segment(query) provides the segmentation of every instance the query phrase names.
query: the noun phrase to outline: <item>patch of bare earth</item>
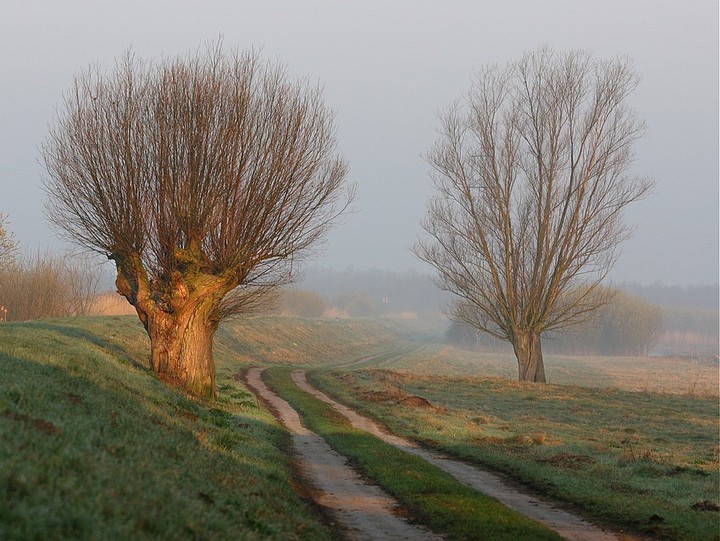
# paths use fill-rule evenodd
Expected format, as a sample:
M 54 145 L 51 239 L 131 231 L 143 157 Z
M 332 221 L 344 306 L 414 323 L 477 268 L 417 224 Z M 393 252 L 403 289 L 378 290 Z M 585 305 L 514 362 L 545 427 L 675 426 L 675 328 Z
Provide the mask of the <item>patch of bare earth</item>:
M 331 449 L 323 439 L 303 426 L 297 413 L 288 403 L 268 389 L 261 377 L 262 369 L 252 368 L 247 372 L 247 382 L 256 394 L 272 407 L 279 419 L 292 434 L 293 448 L 302 477 L 311 485 L 307 492 L 327 513 L 349 540 L 437 540 L 441 538 L 421 527 L 411 524 L 399 515 L 404 514 L 398 502 L 376 486 L 366 483 L 347 463 L 346 459 Z
M 330 405 L 347 418 L 355 428 L 367 431 L 379 438 L 407 452 L 420 457 L 449 473 L 459 481 L 500 501 L 504 504 L 528 517 L 544 524 L 566 539 L 572 541 L 636 541 L 642 539 L 625 533 L 606 531 L 590 523 L 578 516 L 558 508 L 551 503 L 528 494 L 523 493 L 500 475 L 451 458 L 438 452 L 422 448 L 412 441 L 390 434 L 374 422 L 344 405 L 339 403 L 313 387 L 307 381 L 304 372 L 295 370 L 292 374 L 293 380 L 303 390 Z M 565 460 L 570 467 L 583 460 L 569 456 Z M 419 406 L 420 401 L 415 401 Z

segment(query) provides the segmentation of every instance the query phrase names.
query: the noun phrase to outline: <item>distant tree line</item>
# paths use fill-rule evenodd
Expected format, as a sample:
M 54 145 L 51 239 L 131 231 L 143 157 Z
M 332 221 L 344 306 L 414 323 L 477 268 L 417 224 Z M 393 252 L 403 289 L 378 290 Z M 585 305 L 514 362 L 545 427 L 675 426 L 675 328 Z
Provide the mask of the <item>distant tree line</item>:
M 339 270 L 313 268 L 306 271 L 298 284 L 301 289 L 318 292 L 330 305 L 345 311 L 351 316 L 363 317 L 412 311 L 420 314 L 442 312 L 449 300 L 449 295 L 436 287 L 430 274 L 419 273 L 414 271 L 400 272 L 374 269 L 370 270 L 361 270 L 350 268 Z
M 309 318 L 329 317 L 356 318 L 376 317 L 393 315 L 393 312 L 388 311 L 388 302 L 383 303 L 383 299 L 377 299 L 365 292 L 351 292 L 338 295 L 328 299 L 314 291 L 292 288 L 283 290 L 278 296 L 275 306 L 270 310 L 281 315 Z
M 669 286 L 661 284 L 643 285 L 636 283 L 621 283 L 620 289 L 645 300 L 662 306 L 664 317 L 664 330 L 655 347 L 655 352 L 664 355 L 698 358 L 714 358 L 720 349 L 720 312 L 719 308 L 720 288 L 718 283 L 701 285 Z
M 670 306 L 663 307 L 665 315 L 665 331 L 658 342 L 656 349 L 659 353 L 665 355 L 691 357 L 707 357 L 711 358 L 717 355 L 720 350 L 720 323 L 719 312 L 717 308 L 706 308 Z
M 720 284 L 687 285 L 683 286 L 679 285 L 670 286 L 658 283 L 650 285 L 645 285 L 635 282 L 622 282 L 616 287 L 635 296 L 667 308 L 671 306 L 689 308 L 705 308 L 717 310 L 720 302 Z
M 545 349 L 550 352 L 562 354 L 629 355 L 647 355 L 662 336 L 664 328 L 662 308 L 620 291 L 616 291 L 611 302 L 593 312 L 589 319 L 570 330 L 548 333 L 545 342 Z M 450 326 L 446 335 L 448 342 L 467 349 L 480 350 L 494 349 L 498 347 L 498 340 L 483 333 L 478 333 L 468 325 L 455 321 Z
M 672 355 L 715 355 L 718 350 L 718 284 L 694 286 L 641 285 L 636 283 L 622 283 L 617 287 L 614 302 L 603 308 L 592 318 L 578 328 L 547 334 L 546 349 L 554 353 L 615 355 L 652 353 Z M 309 268 L 296 289 L 283 291 L 277 312 L 300 317 L 356 317 L 391 316 L 408 311 L 437 320 L 438 314 L 445 311 L 451 297 L 434 286 L 432 275 L 411 271 L 362 270 L 351 268 L 341 270 Z M 451 323 L 446 332 L 448 342 L 474 350 L 503 348 L 501 342 L 468 326 Z

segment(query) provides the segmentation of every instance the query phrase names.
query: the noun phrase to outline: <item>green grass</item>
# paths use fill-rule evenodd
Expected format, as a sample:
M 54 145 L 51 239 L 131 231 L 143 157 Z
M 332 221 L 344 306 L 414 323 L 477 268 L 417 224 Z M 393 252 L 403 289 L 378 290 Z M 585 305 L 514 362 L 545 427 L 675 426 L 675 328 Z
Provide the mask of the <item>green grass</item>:
M 345 418 L 329 406 L 297 388 L 290 378 L 290 368 L 272 368 L 265 372 L 265 378 L 269 385 L 300 412 L 306 426 L 322 436 L 337 451 L 346 456 L 369 478 L 392 494 L 422 522 L 434 530 L 442 533 L 449 539 L 515 540 L 520 539 L 561 539 L 556 534 L 545 527 L 507 508 L 498 502 L 463 485 L 446 473 L 416 456 L 410 455 L 362 431 L 354 429 Z
M 580 507 L 585 514 L 600 522 L 653 535 L 661 539 L 686 540 L 718 540 L 718 512 L 693 510 L 692 505 L 707 501 L 717 504 L 720 485 L 718 470 L 718 404 L 716 399 L 551 385 L 540 386 L 497 379 L 426 376 L 378 370 L 352 372 L 311 372 L 310 381 L 340 400 L 385 423 L 390 430 L 471 461 L 491 466 L 542 492 Z M 403 406 L 400 401 L 409 395 L 426 398 L 435 407 L 425 408 Z
M 0 539 L 329 539 L 333 535 L 294 493 L 287 458 L 288 436 L 234 375 L 247 365 L 278 365 L 329 368 L 378 354 L 372 363 L 412 369 L 416 375 L 377 371 L 314 376 L 316 382 L 346 402 L 382 420 L 396 432 L 505 471 L 539 490 L 577 505 L 600 522 L 647 532 L 661 539 L 718 539 L 718 513 L 689 509 L 694 503 L 718 500 L 718 435 L 717 370 L 668 360 L 548 358 L 550 380 L 582 384 L 596 389 L 562 386 L 534 387 L 496 379 L 436 376 L 438 369 L 460 376 L 488 371 L 515 378 L 513 359 L 491 359 L 439 346 L 407 346 L 415 337 L 407 327 L 374 320 L 308 320 L 265 316 L 242 319 L 223 325 L 215 338 L 219 399 L 211 404 L 194 401 L 164 385 L 146 369 L 149 341 L 137 318 L 129 316 L 53 320 L 0 327 Z M 421 491 L 409 473 L 393 481 L 405 492 L 417 491 L 421 505 L 439 507 L 445 518 L 433 519 L 441 530 L 474 507 L 448 485 L 437 499 L 455 508 L 456 516 Z M 438 408 L 423 410 L 397 405 L 397 398 L 411 394 L 427 398 Z M 363 448 L 363 440 L 341 429 L 351 448 Z M 655 389 L 674 394 L 610 391 L 606 386 L 645 391 Z M 369 462 L 379 447 L 372 441 L 363 450 Z M 374 467 L 381 471 L 389 459 L 383 454 Z
M 239 381 L 229 376 L 234 373 L 227 357 L 219 373 L 219 400 L 212 403 L 197 402 L 166 386 L 146 370 L 147 342 L 142 328 L 134 318 L 90 318 L 0 325 L 0 510 L 0 540 L 89 539 L 329 539 L 333 536 L 293 490 L 290 469 L 284 451 L 289 444 L 288 436 Z

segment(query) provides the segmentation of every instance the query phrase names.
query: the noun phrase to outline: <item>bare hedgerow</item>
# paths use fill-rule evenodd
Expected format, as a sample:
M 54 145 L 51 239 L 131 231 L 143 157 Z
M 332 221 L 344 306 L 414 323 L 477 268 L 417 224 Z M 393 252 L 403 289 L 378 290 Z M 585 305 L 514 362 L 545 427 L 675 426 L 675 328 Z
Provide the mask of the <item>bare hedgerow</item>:
M 0 304 L 6 309 L 5 316 L 8 320 L 22 321 L 56 317 L 62 317 L 94 315 L 94 306 L 99 287 L 101 275 L 96 266 L 88 260 L 67 255 L 57 256 L 45 251 L 17 257 L 12 265 L 0 270 Z
M 13 234 L 7 230 L 6 225 L 8 221 L 6 216 L 0 213 L 0 271 L 12 266 L 14 263 L 17 256 L 18 249 L 18 245 Z

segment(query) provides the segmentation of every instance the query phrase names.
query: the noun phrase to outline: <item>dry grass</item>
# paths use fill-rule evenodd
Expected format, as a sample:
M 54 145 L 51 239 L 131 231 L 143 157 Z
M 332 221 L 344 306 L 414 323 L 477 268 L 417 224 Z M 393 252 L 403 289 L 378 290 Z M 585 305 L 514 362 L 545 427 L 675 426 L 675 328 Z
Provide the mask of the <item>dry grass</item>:
M 716 398 L 720 395 L 720 372 L 717 367 L 710 364 L 694 363 L 684 359 L 659 357 L 618 357 L 545 355 L 546 371 L 550 383 L 595 388 L 612 388 L 629 391 Z M 424 375 L 502 377 L 512 380 L 517 378 L 516 362 L 512 353 L 474 353 L 444 345 L 436 345 L 398 359 L 386 366 L 393 369 L 405 370 Z
M 98 315 L 107 316 L 132 315 L 136 313 L 134 309 L 123 296 L 115 292 L 108 291 L 97 295 L 92 305 L 91 313 Z

